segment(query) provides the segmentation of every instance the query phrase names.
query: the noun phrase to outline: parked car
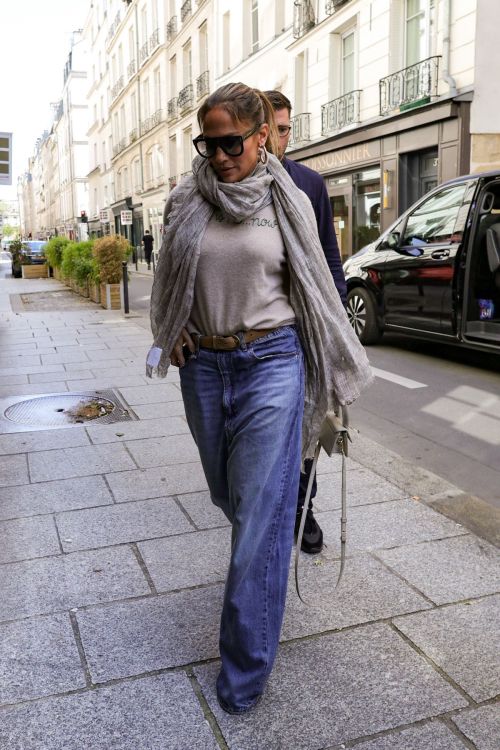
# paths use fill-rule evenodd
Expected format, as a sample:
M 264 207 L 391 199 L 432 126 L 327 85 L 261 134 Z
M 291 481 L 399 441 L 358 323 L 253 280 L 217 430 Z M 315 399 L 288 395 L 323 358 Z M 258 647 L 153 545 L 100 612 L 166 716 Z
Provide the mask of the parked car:
M 42 264 L 46 262 L 45 253 L 45 247 L 48 241 L 32 240 L 22 241 L 22 258 L 17 251 L 12 257 L 12 276 L 18 278 L 22 276 L 22 270 L 21 266 L 23 263 L 34 264 Z
M 486 351 L 500 352 L 500 171 L 463 176 L 442 184 L 428 193 L 405 212 L 380 237 L 347 260 L 344 265 L 348 291 L 348 317 L 362 344 L 376 344 L 386 331 L 457 344 Z

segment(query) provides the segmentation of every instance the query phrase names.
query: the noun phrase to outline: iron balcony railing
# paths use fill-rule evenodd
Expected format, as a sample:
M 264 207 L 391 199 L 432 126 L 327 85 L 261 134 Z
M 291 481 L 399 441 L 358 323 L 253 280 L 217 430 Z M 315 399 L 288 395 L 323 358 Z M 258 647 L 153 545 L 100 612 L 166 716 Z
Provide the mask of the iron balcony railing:
M 136 70 L 136 60 L 132 59 L 129 63 L 127 67 L 127 75 L 129 79 L 135 74 Z
M 133 128 L 129 133 L 129 139 L 130 143 L 132 143 L 136 141 L 138 137 L 138 128 Z
M 297 39 L 305 35 L 310 29 L 314 27 L 316 22 L 313 5 L 310 0 L 295 0 L 294 5 L 293 36 Z
M 325 5 L 325 15 L 332 15 L 342 6 L 346 4 L 350 0 L 326 0 Z
M 177 177 L 175 174 L 174 176 L 170 176 L 168 180 L 169 190 L 171 190 L 176 187 L 177 183 Z
M 113 101 L 118 95 L 124 87 L 124 78 L 122 74 L 118 79 L 114 85 L 111 90 L 111 97 Z
M 149 41 L 149 47 L 151 54 L 154 49 L 159 46 L 160 42 L 160 40 L 159 29 L 155 29 L 150 36 Z
M 193 107 L 194 103 L 194 92 L 192 84 L 187 84 L 179 93 L 177 100 L 179 110 L 181 113 Z
M 121 19 L 120 14 L 120 12 L 118 11 L 108 31 L 108 33 L 106 37 L 106 45 L 108 45 L 111 40 L 116 32 L 117 29 L 120 24 Z
M 329 102 L 321 107 L 321 130 L 323 137 L 332 133 L 346 126 L 360 122 L 360 90 L 354 90 Z
M 170 19 L 166 27 L 166 34 L 167 42 L 171 42 L 177 33 L 177 18 L 174 14 Z
M 174 97 L 167 102 L 167 121 L 172 121 L 178 117 L 178 110 L 177 99 L 178 98 Z
M 149 52 L 148 41 L 144 42 L 140 49 L 139 54 L 139 61 L 141 65 L 147 58 L 149 54 Z
M 430 102 L 431 97 L 437 97 L 439 64 L 440 56 L 433 56 L 379 80 L 380 110 L 380 115 L 386 115 L 397 109 L 402 110 Z
M 118 143 L 113 146 L 113 157 L 115 157 L 127 147 L 127 137 L 120 139 Z
M 289 142 L 291 146 L 299 144 L 310 140 L 310 113 L 302 113 L 291 118 L 290 120 L 291 130 Z
M 191 0 L 185 0 L 181 7 L 181 22 L 184 23 L 184 22 L 192 13 L 192 4 Z
M 162 119 L 162 110 L 158 109 L 150 116 L 141 122 L 141 136 L 148 132 L 161 123 Z
M 201 98 L 209 93 L 209 71 L 205 71 L 196 79 L 196 83 L 197 99 Z

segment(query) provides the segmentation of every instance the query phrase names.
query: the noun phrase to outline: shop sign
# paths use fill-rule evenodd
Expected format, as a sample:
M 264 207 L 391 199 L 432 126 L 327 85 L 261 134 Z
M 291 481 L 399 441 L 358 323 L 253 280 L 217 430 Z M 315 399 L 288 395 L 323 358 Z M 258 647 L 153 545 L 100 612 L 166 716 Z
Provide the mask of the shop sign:
M 132 225 L 133 221 L 133 212 L 130 210 L 122 210 L 121 213 L 121 224 L 124 225 Z
M 325 173 L 340 169 L 348 168 L 351 166 L 370 161 L 380 158 L 380 141 L 373 141 L 373 142 L 357 145 L 309 158 L 300 162 L 310 168 L 320 173 Z
M 109 213 L 109 209 L 103 209 L 101 210 L 100 211 L 100 222 L 103 223 L 110 223 Z

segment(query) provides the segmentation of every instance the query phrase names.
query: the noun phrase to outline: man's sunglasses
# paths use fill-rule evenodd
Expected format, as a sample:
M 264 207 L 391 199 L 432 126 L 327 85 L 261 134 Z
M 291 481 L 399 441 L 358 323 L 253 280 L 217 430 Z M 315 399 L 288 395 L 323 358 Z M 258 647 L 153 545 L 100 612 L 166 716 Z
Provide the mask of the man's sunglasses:
M 219 147 L 226 155 L 236 157 L 242 155 L 244 150 L 244 141 L 258 130 L 262 126 L 258 125 L 244 135 L 230 135 L 218 137 L 207 137 L 200 135 L 193 140 L 193 144 L 198 154 L 204 158 L 210 158 L 214 157 Z

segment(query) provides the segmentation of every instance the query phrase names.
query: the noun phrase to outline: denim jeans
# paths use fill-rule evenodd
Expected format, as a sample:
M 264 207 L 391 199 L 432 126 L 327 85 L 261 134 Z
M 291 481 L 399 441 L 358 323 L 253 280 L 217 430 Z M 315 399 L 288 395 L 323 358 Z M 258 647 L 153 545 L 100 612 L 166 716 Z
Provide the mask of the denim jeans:
M 189 427 L 197 445 L 213 503 L 221 508 L 232 525 L 231 559 L 226 582 L 220 630 L 221 669 L 217 682 L 217 694 L 222 707 L 236 714 L 249 709 L 262 693 L 276 656 L 285 603 L 297 500 L 301 455 L 301 426 L 303 414 L 304 386 L 303 354 L 295 327 L 285 326 L 233 351 L 225 352 L 200 349 L 180 371 L 182 392 Z

